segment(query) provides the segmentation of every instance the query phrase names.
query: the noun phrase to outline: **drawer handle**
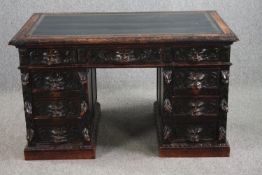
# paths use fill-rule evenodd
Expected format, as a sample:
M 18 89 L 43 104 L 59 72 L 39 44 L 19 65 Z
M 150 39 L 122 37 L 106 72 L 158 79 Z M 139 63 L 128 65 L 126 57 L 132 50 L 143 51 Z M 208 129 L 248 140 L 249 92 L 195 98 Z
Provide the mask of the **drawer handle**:
M 222 99 L 221 103 L 221 107 L 222 111 L 227 112 L 228 112 L 228 104 L 226 99 Z
M 166 83 L 166 84 L 170 84 L 172 80 L 172 76 L 170 75 L 172 75 L 172 71 L 170 70 L 168 71 L 164 71 L 163 74 L 164 79 Z
M 165 126 L 163 130 L 163 139 L 165 140 L 169 140 L 171 136 L 172 130 L 169 126 Z
M 201 73 L 199 73 L 191 72 L 188 77 L 189 83 L 188 87 L 192 88 L 194 90 L 201 90 L 203 87 L 202 81 L 204 80 L 205 76 L 205 74 Z
M 227 70 L 222 70 L 221 73 L 222 81 L 224 84 L 228 84 L 229 82 L 229 71 Z
M 55 128 L 51 130 L 51 137 L 53 141 L 53 142 L 58 144 L 59 143 L 63 143 L 68 141 L 67 136 L 67 132 L 65 128 Z
M 194 117 L 198 117 L 202 115 L 203 114 L 202 112 L 204 108 L 204 102 L 202 101 L 193 101 L 195 102 L 190 102 L 190 104 L 189 104 L 191 107 L 191 116 Z
M 64 84 L 65 84 L 63 76 L 59 73 L 54 73 L 56 74 L 53 74 L 49 76 L 45 77 L 45 82 L 46 86 L 50 88 L 52 90 L 63 90 L 64 88 Z
M 172 105 L 169 99 L 165 99 L 164 101 L 164 105 L 163 106 L 165 111 L 169 113 L 171 113 L 173 109 L 172 110 Z
M 91 140 L 89 134 L 89 132 L 87 128 L 84 128 L 82 132 L 83 137 L 86 142 L 90 142 Z
M 24 109 L 27 114 L 32 114 L 32 104 L 30 102 L 26 101 L 24 103 Z
M 65 116 L 64 104 L 61 102 L 56 102 L 58 103 L 53 103 L 48 105 L 48 116 L 53 117 L 60 117 Z
M 28 84 L 29 84 L 29 73 L 21 73 L 21 77 L 22 85 L 25 86 Z
M 200 141 L 200 133 L 201 133 L 203 129 L 200 127 L 192 127 L 187 129 L 188 136 L 188 140 L 191 142 L 195 143 Z

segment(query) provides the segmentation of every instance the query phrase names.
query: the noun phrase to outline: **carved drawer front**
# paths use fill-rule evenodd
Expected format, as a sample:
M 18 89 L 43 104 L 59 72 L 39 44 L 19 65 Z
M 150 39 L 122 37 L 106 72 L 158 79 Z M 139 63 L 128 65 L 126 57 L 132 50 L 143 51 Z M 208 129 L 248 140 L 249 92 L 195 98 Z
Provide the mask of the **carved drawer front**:
M 165 126 L 163 130 L 163 137 L 165 142 L 184 142 L 195 143 L 199 143 L 207 141 L 211 141 L 216 140 L 218 131 L 216 122 L 207 122 L 205 123 L 199 123 L 175 124 L 170 126 Z M 170 130 L 167 133 L 166 130 Z
M 20 56 L 20 60 L 22 65 L 25 64 L 44 65 L 50 66 L 54 65 L 65 64 L 73 64 L 77 63 L 77 54 L 76 49 L 70 48 L 56 48 L 52 49 L 46 48 L 41 49 L 38 48 L 34 49 L 21 49 L 19 50 Z
M 62 99 L 60 100 L 53 100 L 35 101 L 33 105 L 33 116 L 36 118 L 62 118 L 60 119 L 67 118 L 80 118 L 84 116 L 88 111 L 88 104 L 86 100 L 72 99 Z
M 228 81 L 228 70 L 216 69 L 211 69 L 205 68 L 207 69 L 185 68 L 169 69 L 165 68 L 163 72 L 164 84 L 166 90 L 168 91 L 172 91 L 173 96 L 174 95 L 217 95 L 219 92 L 219 88 L 225 86 L 223 87 L 227 87 Z M 223 75 L 226 71 L 227 73 L 226 77 L 223 77 Z
M 160 49 L 158 48 L 114 48 L 110 49 L 96 48 L 80 48 L 78 51 L 79 58 L 78 59 L 83 61 L 80 62 L 87 62 L 87 61 L 94 64 L 99 63 L 123 64 L 138 63 L 136 64 L 149 63 L 155 63 L 160 62 Z
M 36 130 L 37 131 L 36 136 L 37 134 L 37 142 L 40 143 L 45 143 L 60 144 L 72 142 L 81 140 L 82 136 L 81 129 L 81 127 L 77 125 L 73 125 L 57 126 L 43 126 L 39 125 Z
M 53 91 L 72 90 L 77 90 L 81 89 L 83 83 L 88 81 L 87 80 L 87 72 L 81 71 L 77 72 L 69 71 L 62 72 L 54 71 L 50 71 L 46 72 L 33 72 L 32 75 L 33 92 L 44 91 Z
M 166 49 L 166 55 L 165 62 L 169 62 L 186 63 L 196 63 L 213 62 L 217 62 L 221 61 L 228 62 L 230 57 L 230 47 L 226 46 L 210 47 L 206 47 L 202 46 L 204 47 L 170 47 Z
M 163 110 L 165 114 L 171 117 L 172 116 L 176 118 L 180 117 L 185 120 L 187 116 L 188 117 L 195 119 L 200 118 L 213 116 L 217 116 L 219 112 L 219 98 L 174 98 L 173 100 L 165 97 L 163 105 Z

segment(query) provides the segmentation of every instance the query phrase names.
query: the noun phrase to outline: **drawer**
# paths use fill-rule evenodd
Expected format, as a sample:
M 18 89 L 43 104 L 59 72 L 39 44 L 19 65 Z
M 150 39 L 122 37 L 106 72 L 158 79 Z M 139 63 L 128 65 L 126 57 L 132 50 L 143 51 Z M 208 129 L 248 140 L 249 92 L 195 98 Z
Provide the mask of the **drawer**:
M 163 111 L 165 115 L 178 120 L 185 120 L 189 118 L 194 119 L 203 118 L 207 117 L 208 118 L 213 117 L 217 117 L 219 113 L 220 103 L 220 102 L 219 98 L 211 97 L 213 98 L 199 98 L 201 97 L 195 98 L 189 97 L 185 97 L 183 98 L 175 98 L 169 99 L 171 98 L 165 98 L 163 104 Z
M 164 80 L 164 84 L 165 90 L 170 92 L 171 90 L 171 95 L 218 95 L 221 88 L 222 89 L 227 88 L 229 79 L 229 69 L 227 68 L 223 69 L 215 68 L 175 68 L 177 69 L 164 68 L 162 76 L 163 76 Z
M 178 124 L 166 125 L 163 129 L 163 137 L 165 142 L 187 142 L 196 143 L 208 141 L 212 141 L 216 140 L 218 132 L 217 126 L 216 122 L 203 122 L 201 123 L 194 123 Z
M 81 62 L 88 62 L 94 64 L 108 63 L 111 64 L 126 64 L 135 63 L 139 64 L 148 63 L 156 63 L 160 62 L 160 48 L 150 48 L 144 47 L 146 48 L 80 48 L 78 51 L 79 60 L 81 60 Z
M 195 63 L 216 62 L 229 62 L 230 56 L 230 47 L 228 46 L 217 46 L 209 47 L 211 46 L 193 47 L 177 47 L 173 46 L 175 47 L 170 47 L 166 48 L 165 53 L 165 62 L 169 62 L 186 63 Z
M 69 64 L 73 64 L 77 63 L 77 53 L 76 49 L 72 48 L 51 48 L 53 49 L 47 48 L 34 48 L 30 49 L 20 49 L 19 51 L 20 55 L 20 59 L 21 65 L 29 64 L 36 65 L 44 65 L 48 66 L 57 65 L 62 64 L 60 65 Z
M 78 141 L 78 142 L 81 141 L 82 137 L 81 125 L 73 125 L 55 126 L 50 126 L 38 125 L 36 131 L 36 136 L 35 136 L 37 143 L 56 144 L 70 143 Z
M 51 70 L 53 71 L 37 72 L 31 72 L 33 93 L 49 91 L 55 91 L 74 90 L 79 90 L 83 88 L 83 84 L 87 83 L 87 71 L 78 71 L 80 72 L 72 71 L 57 71 Z
M 32 110 L 33 118 L 38 119 L 45 119 L 56 118 L 54 119 L 61 118 L 59 119 L 68 118 L 82 118 L 87 113 L 89 109 L 88 102 L 85 100 L 81 100 L 78 98 L 74 99 L 62 99 L 42 100 L 36 100 L 33 104 Z

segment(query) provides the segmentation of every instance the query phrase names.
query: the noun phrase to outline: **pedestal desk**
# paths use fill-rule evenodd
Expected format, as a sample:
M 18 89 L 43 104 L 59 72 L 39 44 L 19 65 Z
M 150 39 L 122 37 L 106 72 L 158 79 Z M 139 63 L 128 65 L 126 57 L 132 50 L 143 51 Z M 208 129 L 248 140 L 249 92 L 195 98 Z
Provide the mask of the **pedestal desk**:
M 203 11 L 187 12 L 152 12 L 118 13 L 35 13 L 8 44 L 17 46 L 19 52 L 20 66 L 24 103 L 27 137 L 28 144 L 24 150 L 25 160 L 46 159 L 68 159 L 95 158 L 96 140 L 98 124 L 100 113 L 100 106 L 97 100 L 96 75 L 96 68 L 157 68 L 157 98 L 154 107 L 159 148 L 159 157 L 174 157 L 229 156 L 230 148 L 226 138 L 226 126 L 228 107 L 228 93 L 230 58 L 230 45 L 238 39 L 215 11 Z

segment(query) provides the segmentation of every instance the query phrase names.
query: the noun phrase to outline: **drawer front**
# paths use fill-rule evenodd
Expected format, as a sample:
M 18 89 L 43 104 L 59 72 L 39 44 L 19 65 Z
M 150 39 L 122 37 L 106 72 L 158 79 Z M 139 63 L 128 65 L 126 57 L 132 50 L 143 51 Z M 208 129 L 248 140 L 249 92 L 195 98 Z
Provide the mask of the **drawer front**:
M 228 86 L 229 76 L 229 72 L 228 68 L 224 69 L 208 68 L 178 68 L 176 69 L 164 68 L 163 73 L 164 82 L 165 90 L 171 93 L 171 95 L 218 95 L 219 93 L 219 89 L 222 88 L 222 89 L 227 87 Z
M 83 71 L 78 72 L 68 71 L 63 72 L 55 71 L 49 71 L 47 72 L 33 72 L 32 75 L 33 92 L 52 91 L 71 90 L 80 90 L 85 82 L 87 82 L 87 72 Z
M 172 99 L 166 98 L 165 100 L 164 98 L 163 108 L 164 114 L 178 119 L 180 116 L 182 120 L 188 117 L 195 119 L 204 117 L 217 116 L 219 112 L 219 98 L 176 98 Z
M 165 142 L 187 142 L 196 143 L 216 140 L 218 132 L 217 126 L 217 122 L 206 122 L 204 123 L 196 123 L 178 124 L 166 125 L 163 129 L 163 138 Z
M 54 118 L 62 118 L 60 119 L 67 118 L 82 118 L 88 111 L 89 110 L 88 103 L 86 100 L 72 99 L 59 99 L 61 100 L 55 99 L 57 100 L 45 100 L 41 101 L 39 100 L 34 102 L 33 105 L 32 112 L 34 117 L 37 118 L 41 119 Z
M 36 65 L 44 65 L 49 66 L 62 64 L 73 64 L 77 63 L 77 54 L 76 49 L 72 48 L 56 48 L 52 49 L 46 48 L 37 48 L 35 49 L 20 49 L 19 51 L 20 55 L 20 59 L 21 65 L 29 64 Z
M 228 62 L 230 57 L 230 47 L 228 46 L 221 46 L 215 47 L 216 46 L 212 47 L 172 47 L 166 48 L 165 53 L 166 56 L 164 61 L 167 62 L 187 63 L 195 63 L 216 62 Z
M 79 58 L 77 58 L 83 62 L 88 62 L 92 64 L 101 64 L 105 63 L 112 64 L 126 64 L 135 63 L 139 64 L 150 63 L 159 63 L 160 61 L 160 48 L 114 48 L 110 49 L 100 48 L 80 48 L 78 51 Z

